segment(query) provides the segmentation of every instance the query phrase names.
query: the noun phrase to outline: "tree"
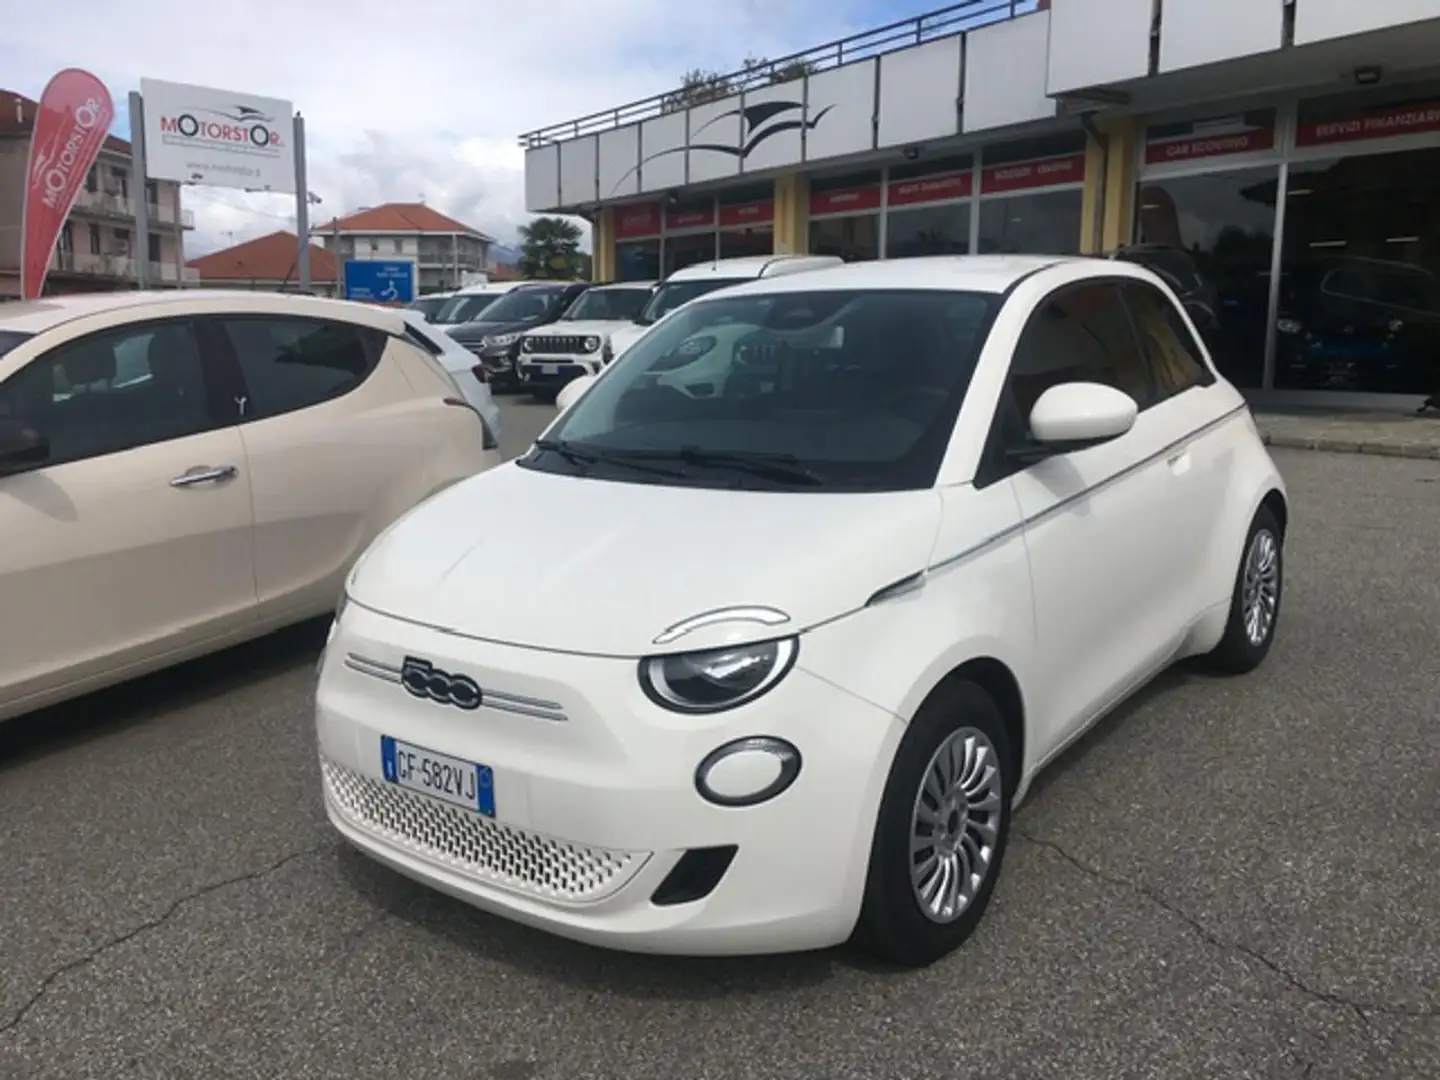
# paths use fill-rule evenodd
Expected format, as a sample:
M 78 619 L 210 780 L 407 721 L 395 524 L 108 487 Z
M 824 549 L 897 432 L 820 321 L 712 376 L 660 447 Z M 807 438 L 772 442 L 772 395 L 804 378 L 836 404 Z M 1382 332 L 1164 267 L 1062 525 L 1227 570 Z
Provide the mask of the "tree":
M 541 216 L 518 228 L 523 250 L 517 267 L 523 277 L 535 279 L 571 279 L 580 277 L 589 260 L 578 250 L 582 232 L 580 227 L 564 218 Z
M 703 69 L 692 69 L 682 77 L 680 89 L 662 96 L 661 113 L 675 112 L 727 97 L 757 85 L 775 85 L 801 78 L 815 71 L 815 62 L 797 58 L 774 63 L 762 57 L 746 57 L 740 72 L 733 77 Z

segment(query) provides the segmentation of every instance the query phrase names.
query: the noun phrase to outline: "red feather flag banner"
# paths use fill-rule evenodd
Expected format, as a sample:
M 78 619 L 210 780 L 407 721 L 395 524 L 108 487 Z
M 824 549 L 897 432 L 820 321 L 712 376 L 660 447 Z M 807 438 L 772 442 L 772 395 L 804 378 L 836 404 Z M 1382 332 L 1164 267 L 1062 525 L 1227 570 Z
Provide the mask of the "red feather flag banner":
M 58 72 L 45 87 L 37 108 L 32 132 L 22 213 L 21 298 L 34 299 L 41 295 L 49 266 L 62 227 L 109 132 L 114 116 L 114 105 L 106 86 L 91 73 L 74 68 Z

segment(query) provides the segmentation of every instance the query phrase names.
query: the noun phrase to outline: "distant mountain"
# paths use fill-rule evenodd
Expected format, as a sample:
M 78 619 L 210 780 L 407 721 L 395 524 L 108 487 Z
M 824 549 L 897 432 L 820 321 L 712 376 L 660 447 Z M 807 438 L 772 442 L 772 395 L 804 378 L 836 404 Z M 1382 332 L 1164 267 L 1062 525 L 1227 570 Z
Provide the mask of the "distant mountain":
M 495 243 L 491 248 L 491 256 L 495 263 L 510 265 L 515 265 L 521 257 L 523 251 L 519 248 Z

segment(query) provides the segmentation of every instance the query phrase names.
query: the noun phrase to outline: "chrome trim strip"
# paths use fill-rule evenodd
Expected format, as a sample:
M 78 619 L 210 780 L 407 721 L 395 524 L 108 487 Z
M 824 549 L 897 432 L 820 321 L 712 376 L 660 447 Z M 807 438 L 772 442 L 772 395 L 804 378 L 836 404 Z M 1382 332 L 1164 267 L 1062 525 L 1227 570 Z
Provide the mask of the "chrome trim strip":
M 1032 516 L 1002 530 L 957 553 L 932 562 L 926 570 L 927 575 L 958 565 L 1063 511 L 1080 500 L 1111 486 L 1125 477 L 1160 460 L 1171 456 L 1191 442 L 1226 424 L 1249 409 L 1248 404 L 1241 404 L 1222 415 L 1085 489 L 1070 495 Z
M 771 607 L 754 605 L 739 605 L 701 613 L 668 627 L 653 639 L 653 644 L 660 645 L 669 644 L 696 630 L 729 622 L 744 622 L 757 623 L 767 626 L 778 626 L 791 621 L 788 614 Z
M 482 687 L 481 707 L 557 722 L 568 721 L 562 705 L 551 701 L 486 689 Z M 402 683 L 401 667 L 370 659 L 352 652 L 347 654 L 344 662 L 347 667 L 360 673 L 398 685 Z

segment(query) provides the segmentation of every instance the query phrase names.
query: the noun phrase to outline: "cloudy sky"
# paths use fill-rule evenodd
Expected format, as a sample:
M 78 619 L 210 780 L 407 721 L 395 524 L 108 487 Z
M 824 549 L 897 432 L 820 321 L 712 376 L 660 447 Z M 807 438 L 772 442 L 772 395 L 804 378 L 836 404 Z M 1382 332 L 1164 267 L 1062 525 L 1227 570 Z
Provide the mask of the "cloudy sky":
M 944 6 L 944 0 L 393 0 L 51 0 L 43 4 L 7 4 L 0 53 L 6 87 L 37 99 L 49 77 L 68 65 L 87 69 L 106 82 L 116 102 L 118 135 L 128 134 L 127 97 L 142 76 L 287 99 L 306 117 L 309 186 L 324 202 L 312 211 L 318 220 L 365 205 L 420 199 L 511 244 L 525 220 L 520 133 L 668 90 L 690 68 L 733 70 L 747 55 L 778 56 Z M 184 203 L 196 213 L 197 230 L 187 241 L 188 257 L 293 224 L 293 199 L 189 187 Z

